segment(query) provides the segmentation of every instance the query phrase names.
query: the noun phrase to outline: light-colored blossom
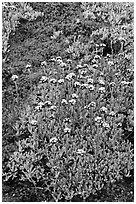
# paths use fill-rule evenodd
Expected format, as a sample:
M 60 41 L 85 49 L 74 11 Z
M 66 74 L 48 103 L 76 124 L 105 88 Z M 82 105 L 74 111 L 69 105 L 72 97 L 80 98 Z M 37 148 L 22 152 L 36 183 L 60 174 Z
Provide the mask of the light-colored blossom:
M 103 112 L 107 113 L 108 111 L 108 109 L 107 108 L 103 106 L 103 108 L 102 106 L 100 110 Z
M 108 65 L 111 66 L 115 65 L 114 64 L 114 62 L 112 61 L 108 61 Z
M 37 121 L 33 119 L 34 120 L 31 120 L 30 124 L 34 126 L 38 125 L 37 124 Z
M 41 66 L 47 66 L 47 62 L 46 61 L 42 61 L 44 62 L 41 62 Z
M 61 104 L 65 105 L 69 104 L 68 103 L 66 99 L 62 99 Z
M 123 82 L 122 80 L 121 85 L 126 86 L 130 84 L 130 82 L 124 81 Z
M 98 80 L 99 85 L 104 86 L 105 84 L 104 80 L 100 78 Z
M 116 85 L 115 82 L 110 82 L 110 86 L 114 87 Z
M 63 84 L 64 83 L 64 79 L 59 79 L 58 82 L 59 84 Z
M 32 67 L 32 65 L 31 64 L 27 64 L 26 67 L 26 69 L 28 69 Z
M 69 73 L 65 78 L 68 80 L 70 80 L 76 77 L 75 73 Z
M 12 75 L 12 77 L 11 77 L 13 81 L 15 81 L 19 78 L 18 77 L 17 75 Z
M 91 84 L 89 84 L 88 87 L 89 91 L 94 91 L 95 87 Z
M 72 99 L 73 98 L 77 99 L 78 97 L 79 96 L 75 93 L 73 93 L 72 95 Z
M 57 107 L 53 105 L 50 107 L 51 112 L 52 111 L 56 111 L 56 109 Z
M 56 59 L 55 58 L 51 58 L 50 61 L 52 62 L 56 62 Z
M 64 129 L 64 133 L 70 133 L 71 131 L 71 129 L 67 127 L 65 128 Z
M 99 90 L 100 93 L 105 93 L 105 87 L 100 87 Z
M 108 123 L 104 122 L 103 122 L 103 127 L 107 129 L 111 128 L 110 127 L 110 125 Z
M 54 78 L 52 78 L 48 81 L 53 84 L 57 83 L 57 80 Z
M 95 122 L 100 123 L 102 121 L 102 117 L 98 116 L 95 118 Z
M 82 154 L 80 155 L 87 153 L 82 149 L 78 149 L 76 153 L 78 154 Z
M 98 67 L 98 65 L 97 64 L 93 64 L 93 68 L 97 69 Z
M 75 83 L 74 81 L 74 86 L 76 87 L 80 87 L 81 86 L 80 82 L 76 81 Z
M 92 78 L 88 78 L 87 81 L 88 84 L 93 84 L 93 79 Z
M 71 99 L 70 101 L 69 99 L 69 104 L 70 102 L 73 106 L 76 102 L 76 100 L 75 99 Z
M 50 143 L 56 143 L 58 139 L 55 137 L 54 137 L 50 139 Z
M 46 106 L 51 106 L 52 105 L 51 101 L 45 101 L 44 104 Z
M 114 111 L 111 111 L 108 115 L 112 117 L 114 117 L 116 115 Z
M 43 83 L 48 81 L 48 78 L 46 76 L 42 76 L 40 80 L 40 82 L 44 82 Z

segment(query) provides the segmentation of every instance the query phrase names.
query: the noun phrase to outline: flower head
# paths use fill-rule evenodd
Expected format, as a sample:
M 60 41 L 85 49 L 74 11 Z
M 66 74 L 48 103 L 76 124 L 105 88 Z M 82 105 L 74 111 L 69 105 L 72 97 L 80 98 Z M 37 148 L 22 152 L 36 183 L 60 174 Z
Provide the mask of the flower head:
M 103 126 L 105 129 L 109 129 L 110 127 L 110 125 L 108 123 L 104 122 L 103 121 Z
M 80 82 L 76 81 L 75 83 L 74 81 L 74 86 L 76 87 L 80 87 L 81 86 Z
M 51 78 L 49 81 L 50 83 L 55 84 L 57 83 L 57 80 L 55 78 Z
M 26 69 L 28 69 L 32 67 L 32 65 L 31 64 L 27 64 L 26 67 Z
M 99 90 L 100 93 L 105 93 L 105 87 L 100 87 Z
M 71 129 L 67 127 L 64 129 L 64 133 L 70 133 L 71 131 Z
M 103 106 L 103 108 L 102 106 L 100 110 L 105 113 L 107 113 L 108 109 L 107 108 Z
M 72 98 L 77 99 L 78 97 L 78 95 L 74 93 L 72 94 Z
M 52 105 L 51 101 L 45 101 L 44 104 L 45 106 L 50 107 Z
M 83 154 L 87 153 L 82 149 L 78 149 L 76 153 L 79 154 L 83 155 Z
M 70 102 L 73 106 L 76 102 L 76 100 L 75 99 L 71 99 L 70 101 L 69 99 L 69 104 Z
M 69 104 L 68 103 L 66 99 L 62 99 L 61 104 L 65 105 Z
M 87 81 L 88 84 L 93 84 L 93 79 L 92 78 L 88 78 Z
M 98 116 L 95 118 L 95 122 L 100 123 L 102 121 L 102 117 Z
M 40 82 L 44 82 L 43 83 L 48 81 L 48 78 L 46 76 L 42 76 L 40 80 Z
M 67 80 L 71 80 L 76 77 L 75 73 L 70 73 L 65 77 Z
M 52 111 L 56 111 L 56 109 L 57 107 L 53 105 L 50 107 L 51 112 Z
M 12 77 L 11 77 L 13 81 L 15 81 L 19 78 L 18 77 L 17 75 L 12 75 Z
M 50 139 L 50 143 L 56 143 L 58 139 L 55 137 L 54 137 Z
M 64 79 L 59 79 L 58 82 L 60 84 L 64 84 Z
M 33 119 L 34 120 L 31 120 L 30 124 L 34 126 L 38 125 L 37 124 L 37 121 Z
M 100 85 L 104 86 L 105 84 L 104 80 L 102 79 L 100 79 L 98 80 L 99 84 Z
M 108 115 L 112 117 L 114 117 L 116 115 L 114 111 L 111 111 Z
M 42 61 L 44 62 L 41 62 L 41 66 L 47 66 L 47 62 L 46 61 Z

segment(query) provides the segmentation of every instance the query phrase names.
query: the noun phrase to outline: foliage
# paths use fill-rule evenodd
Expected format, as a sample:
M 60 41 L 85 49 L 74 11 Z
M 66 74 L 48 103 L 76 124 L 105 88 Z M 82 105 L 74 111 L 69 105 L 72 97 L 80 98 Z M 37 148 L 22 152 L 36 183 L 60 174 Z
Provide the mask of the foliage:
M 34 189 L 42 189 L 46 195 L 43 199 L 47 201 L 72 201 L 74 197 L 80 196 L 85 202 L 90 195 L 98 195 L 104 188 L 112 187 L 115 182 L 131 178 L 134 167 L 134 117 L 133 113 L 134 105 L 134 80 L 133 43 L 134 39 L 133 32 L 133 4 L 129 3 L 37 3 L 21 3 L 22 7 L 19 7 L 20 3 L 4 3 L 3 15 L 10 14 L 14 15 L 13 11 L 9 9 L 11 5 L 17 8 L 16 21 L 13 20 L 13 30 L 9 25 L 10 31 L 14 30 L 14 35 L 8 35 L 9 42 L 11 46 L 7 61 L 3 62 L 3 165 L 3 179 L 5 183 L 22 183 Z M 124 49 L 120 49 L 115 53 L 103 54 L 103 50 L 109 39 L 114 45 L 122 40 L 125 42 Z

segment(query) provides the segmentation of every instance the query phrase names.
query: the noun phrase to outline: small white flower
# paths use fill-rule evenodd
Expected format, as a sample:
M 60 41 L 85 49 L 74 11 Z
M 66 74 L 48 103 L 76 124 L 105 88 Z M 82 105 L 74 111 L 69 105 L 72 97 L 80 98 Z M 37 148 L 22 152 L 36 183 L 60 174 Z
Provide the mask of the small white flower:
M 103 108 L 102 106 L 100 110 L 103 112 L 107 113 L 108 109 L 107 108 L 103 106 Z
M 50 61 L 52 62 L 56 62 L 56 59 L 55 58 L 51 58 Z
M 95 87 L 94 86 L 90 84 L 89 86 L 88 84 L 88 88 L 90 91 L 94 91 Z
M 108 61 L 108 65 L 111 66 L 115 65 L 114 64 L 114 62 L 112 61 Z
M 87 64 L 83 64 L 83 68 L 89 68 L 89 65 Z
M 83 66 L 79 64 L 79 66 L 78 64 L 76 68 L 79 69 L 83 68 Z
M 67 105 L 69 103 L 64 99 L 62 99 L 61 104 L 63 104 Z
M 96 103 L 92 101 L 90 104 L 91 107 L 96 107 Z
M 58 82 L 59 84 L 63 84 L 64 83 L 64 79 L 59 79 Z
M 97 69 L 98 67 L 98 65 L 97 64 L 93 64 L 93 68 Z
M 76 81 L 74 84 L 75 87 L 80 87 L 81 86 L 80 82 Z
M 100 79 L 98 80 L 99 84 L 100 85 L 104 86 L 105 84 L 104 80 L 102 79 Z
M 40 80 L 40 82 L 44 82 L 43 83 L 48 81 L 48 78 L 46 76 L 42 76 Z
M 69 104 L 70 102 L 73 106 L 76 102 L 76 100 L 75 99 L 71 99 L 70 101 L 69 99 Z
M 98 55 L 96 55 L 95 54 L 94 59 L 100 59 L 102 58 Z
M 121 85 L 127 86 L 125 85 L 129 85 L 130 82 L 123 81 L 122 80 Z
M 59 56 L 55 58 L 57 59 L 55 60 L 61 60 L 63 59 Z
M 61 67 L 66 67 L 68 65 L 66 63 L 62 62 L 60 64 Z
M 42 61 L 44 62 L 41 62 L 41 66 L 47 66 L 47 62 L 46 61 Z
M 13 81 L 15 81 L 19 78 L 18 77 L 17 75 L 12 75 L 12 77 L 11 77 Z
M 65 78 L 68 80 L 72 80 L 71 79 L 76 77 L 77 76 L 73 73 L 69 73 Z
M 26 69 L 28 69 L 32 67 L 32 65 L 31 64 L 27 64 L 26 67 Z
M 52 111 L 56 111 L 56 109 L 57 107 L 53 105 L 50 107 L 51 112 Z
M 116 85 L 115 82 L 110 82 L 110 86 L 114 87 Z
M 36 126 L 37 125 L 37 121 L 35 120 L 31 120 L 30 124 L 31 122 L 31 126 L 32 125 Z
M 78 149 L 77 152 L 77 154 L 82 154 L 80 155 L 87 153 L 82 149 Z
M 112 111 L 107 115 L 114 117 L 116 115 L 114 111 Z
M 100 123 L 102 119 L 102 117 L 98 116 L 95 118 L 95 122 Z
M 64 129 L 64 133 L 70 133 L 71 131 L 71 129 L 67 127 Z
M 88 84 L 93 84 L 93 79 L 92 78 L 88 78 L 87 81 Z
M 100 93 L 105 93 L 105 87 L 100 87 L 99 90 Z
M 44 104 L 46 106 L 51 106 L 51 101 L 45 101 Z
M 38 106 L 35 107 L 35 110 L 41 110 L 42 108 L 42 107 L 38 105 Z
M 72 63 L 72 61 L 73 60 L 69 59 L 68 58 L 67 63 Z
M 104 128 L 109 129 L 110 127 L 110 125 L 108 123 L 104 122 L 103 125 Z
M 49 82 L 54 84 L 58 82 L 57 81 L 55 78 L 51 78 L 49 81 Z
M 72 98 L 73 98 L 77 99 L 78 97 L 78 95 L 74 93 L 72 94 Z
M 44 105 L 44 103 L 43 102 L 39 102 L 38 105 L 39 106 L 42 108 Z
M 58 139 L 55 137 L 54 137 L 50 139 L 50 143 L 56 143 Z

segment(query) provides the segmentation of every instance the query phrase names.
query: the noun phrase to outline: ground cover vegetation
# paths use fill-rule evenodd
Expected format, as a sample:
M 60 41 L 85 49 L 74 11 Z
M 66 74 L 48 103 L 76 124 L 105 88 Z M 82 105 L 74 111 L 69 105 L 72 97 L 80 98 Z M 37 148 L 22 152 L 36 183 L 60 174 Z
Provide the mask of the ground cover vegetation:
M 133 45 L 134 41 L 133 26 L 133 3 L 108 3 L 62 2 L 51 3 L 47 2 L 13 3 L 3 3 L 2 7 L 3 23 L 3 47 L 2 88 L 3 112 L 2 116 L 3 146 L 2 150 L 3 168 L 3 201 L 108 201 L 133 201 L 134 144 L 134 59 L 134 50 Z

